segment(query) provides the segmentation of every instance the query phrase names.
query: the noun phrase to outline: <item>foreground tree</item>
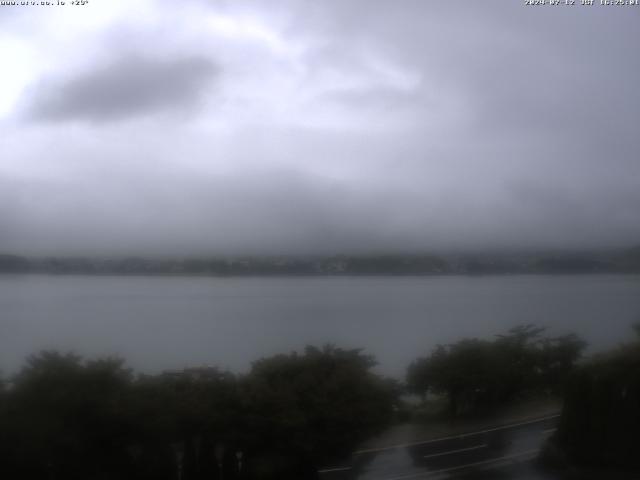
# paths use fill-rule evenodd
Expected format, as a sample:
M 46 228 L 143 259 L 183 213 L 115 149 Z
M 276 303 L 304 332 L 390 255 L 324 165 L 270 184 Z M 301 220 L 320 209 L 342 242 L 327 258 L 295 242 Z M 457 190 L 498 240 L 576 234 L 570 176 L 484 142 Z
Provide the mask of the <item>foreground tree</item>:
M 497 336 L 495 340 L 465 339 L 450 345 L 438 345 L 428 357 L 419 358 L 410 365 L 407 372 L 407 384 L 411 392 L 425 396 L 429 392 L 445 395 L 449 402 L 449 410 L 452 415 L 470 414 L 496 407 L 530 392 L 543 391 L 548 393 L 559 392 L 571 370 L 583 351 L 586 344 L 574 335 L 558 337 L 542 337 L 543 329 L 529 324 L 511 329 L 507 334 Z
M 14 478 L 64 478 L 68 479 L 97 478 L 106 473 L 124 478 L 128 469 L 125 443 L 129 430 L 126 414 L 122 407 L 132 376 L 119 360 L 111 359 L 82 363 L 79 357 L 72 355 L 63 355 L 53 352 L 45 352 L 29 359 L 26 367 L 14 378 L 5 402 L 3 425 L 5 433 L 3 468 L 15 473 Z
M 640 434 L 640 329 L 635 326 L 638 336 L 635 340 L 610 351 L 596 356 L 581 366 L 572 374 L 565 392 L 563 409 L 557 433 L 547 447 L 544 458 L 553 462 L 557 465 L 611 468 L 634 471 L 634 475 L 628 478 L 636 478 L 640 470 L 640 443 L 637 439 Z
M 363 354 L 358 350 L 345 350 L 329 346 L 319 349 L 308 346 L 303 355 L 298 354 L 280 355 L 256 362 L 245 382 L 245 396 L 249 410 L 246 426 L 249 453 L 259 451 L 259 458 L 251 465 L 257 478 L 308 478 L 314 474 L 316 468 L 325 462 L 348 455 L 360 442 L 379 430 L 390 421 L 395 400 L 392 385 L 370 372 L 375 363 L 372 357 Z
M 279 355 L 256 362 L 248 374 L 240 377 L 208 366 L 135 378 L 119 359 L 85 361 L 76 355 L 45 352 L 31 357 L 24 368 L 0 392 L 0 463 L 7 478 L 84 480 L 127 479 L 145 480 L 248 479 L 315 478 L 318 466 L 329 460 L 350 453 L 358 443 L 386 424 L 392 413 L 394 392 L 389 383 L 372 373 L 373 359 L 357 350 L 345 350 L 329 346 L 320 349 L 309 346 L 303 354 Z

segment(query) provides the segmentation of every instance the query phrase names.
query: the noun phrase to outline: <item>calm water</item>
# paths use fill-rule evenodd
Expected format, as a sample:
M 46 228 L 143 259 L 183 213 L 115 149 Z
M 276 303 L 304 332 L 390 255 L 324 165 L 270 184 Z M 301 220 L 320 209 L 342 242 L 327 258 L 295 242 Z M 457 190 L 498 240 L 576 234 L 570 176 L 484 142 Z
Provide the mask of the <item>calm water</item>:
M 411 359 L 428 352 L 436 343 L 453 341 L 463 336 L 492 336 L 520 323 L 535 323 L 551 327 L 553 333 L 577 332 L 590 342 L 593 349 L 605 348 L 631 337 L 630 325 L 640 319 L 640 277 L 608 275 L 586 276 L 386 277 L 344 278 L 197 278 L 169 277 L 19 276 L 0 276 L 0 369 L 10 373 L 21 365 L 26 355 L 43 348 L 72 349 L 85 355 L 116 354 L 124 356 L 132 367 L 149 372 L 192 365 L 212 364 L 238 371 L 247 369 L 251 361 L 261 356 L 303 348 L 307 344 L 333 343 L 346 347 L 361 347 L 378 358 L 381 372 L 400 376 Z

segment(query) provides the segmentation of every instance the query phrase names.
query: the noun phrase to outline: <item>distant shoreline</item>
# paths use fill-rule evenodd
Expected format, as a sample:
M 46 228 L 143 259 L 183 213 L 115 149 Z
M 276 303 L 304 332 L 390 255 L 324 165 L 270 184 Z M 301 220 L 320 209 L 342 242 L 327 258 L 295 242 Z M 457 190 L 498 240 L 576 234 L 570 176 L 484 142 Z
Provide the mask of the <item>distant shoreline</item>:
M 203 277 L 300 277 L 427 276 L 464 275 L 469 276 L 535 274 L 547 275 L 564 274 L 640 274 L 640 247 L 610 251 L 589 253 L 529 253 L 430 255 L 406 255 L 392 254 L 370 255 L 299 256 L 190 257 L 176 258 L 127 257 L 113 258 L 69 257 L 42 257 L 34 258 L 14 255 L 0 254 L 0 274 L 42 274 L 65 275 L 75 274 L 105 276 L 180 276 Z
M 37 276 L 60 277 L 100 277 L 107 278 L 111 277 L 128 278 L 216 278 L 223 279 L 254 278 L 274 278 L 289 279 L 298 278 L 302 279 L 323 278 L 341 278 L 345 279 L 370 278 L 436 278 L 459 277 L 477 278 L 486 277 L 540 277 L 547 276 L 552 277 L 575 276 L 583 277 L 610 276 L 627 276 L 632 277 L 640 275 L 640 271 L 610 271 L 588 272 L 498 272 L 476 273 L 451 272 L 445 273 L 402 274 L 394 273 L 369 273 L 357 274 L 353 273 L 345 274 L 329 273 L 325 274 L 321 273 L 298 274 L 274 273 L 203 274 L 189 273 L 151 273 L 137 272 L 133 273 L 75 272 L 40 272 L 36 271 L 24 272 L 12 272 L 0 271 L 0 278 L 11 276 L 22 277 Z

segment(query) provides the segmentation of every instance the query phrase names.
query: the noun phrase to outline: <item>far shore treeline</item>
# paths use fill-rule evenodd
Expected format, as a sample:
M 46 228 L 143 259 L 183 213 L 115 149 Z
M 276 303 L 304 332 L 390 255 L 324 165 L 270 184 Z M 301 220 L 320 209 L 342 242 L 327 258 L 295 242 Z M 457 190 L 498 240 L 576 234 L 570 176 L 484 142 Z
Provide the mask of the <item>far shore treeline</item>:
M 35 479 L 214 479 L 315 479 L 319 468 L 345 460 L 361 443 L 395 422 L 418 418 L 420 407 L 406 402 L 406 393 L 415 393 L 443 405 L 441 416 L 450 417 L 485 415 L 508 404 L 536 396 L 562 396 L 565 384 L 586 346 L 576 335 L 547 337 L 542 329 L 525 324 L 491 340 L 464 339 L 451 345 L 440 345 L 427 356 L 415 360 L 408 369 L 405 383 L 374 373 L 375 359 L 359 350 L 347 350 L 329 345 L 320 348 L 308 346 L 303 353 L 282 354 L 257 360 L 246 374 L 235 374 L 212 367 L 189 368 L 152 375 L 134 374 L 120 358 L 84 359 L 74 354 L 45 351 L 31 356 L 20 371 L 0 382 L 0 462 L 8 478 Z
M 563 251 L 434 255 L 428 254 L 393 254 L 314 256 L 257 256 L 205 257 L 85 257 L 62 256 L 56 257 L 30 257 L 8 254 L 0 254 L 0 273 L 88 274 L 103 275 L 181 275 L 226 276 L 259 275 L 417 275 L 462 274 L 476 275 L 487 274 L 558 274 L 619 273 L 640 273 L 640 246 L 631 248 L 595 251 Z

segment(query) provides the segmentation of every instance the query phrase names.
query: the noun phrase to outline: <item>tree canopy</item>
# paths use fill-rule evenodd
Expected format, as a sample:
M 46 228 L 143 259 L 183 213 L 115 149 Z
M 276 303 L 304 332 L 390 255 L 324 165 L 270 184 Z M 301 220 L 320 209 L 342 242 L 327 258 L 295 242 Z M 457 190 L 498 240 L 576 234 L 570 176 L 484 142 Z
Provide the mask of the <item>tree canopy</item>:
M 531 325 L 522 325 L 514 328 L 492 340 L 464 339 L 449 345 L 438 345 L 429 356 L 419 358 L 407 368 L 407 384 L 410 391 L 424 396 L 429 392 L 447 395 L 451 414 L 457 415 L 489 409 L 512 400 L 517 397 L 531 391 L 543 391 L 559 393 L 571 369 L 580 356 L 586 344 L 574 334 L 555 337 L 543 337 L 545 329 Z
M 303 352 L 258 359 L 246 375 L 235 375 L 210 367 L 191 368 L 157 375 L 136 376 L 118 359 L 84 360 L 77 355 L 46 351 L 30 357 L 22 370 L 7 381 L 7 388 L 0 389 L 0 461 L 10 478 L 33 479 L 176 479 L 180 475 L 182 479 L 241 478 L 314 478 L 318 467 L 327 461 L 348 455 L 357 444 L 389 422 L 394 401 L 394 390 L 389 383 L 371 372 L 375 360 L 357 350 L 345 350 L 327 345 L 323 348 L 309 347 Z

